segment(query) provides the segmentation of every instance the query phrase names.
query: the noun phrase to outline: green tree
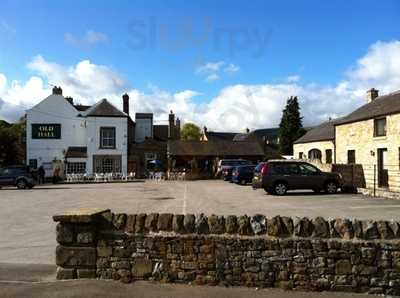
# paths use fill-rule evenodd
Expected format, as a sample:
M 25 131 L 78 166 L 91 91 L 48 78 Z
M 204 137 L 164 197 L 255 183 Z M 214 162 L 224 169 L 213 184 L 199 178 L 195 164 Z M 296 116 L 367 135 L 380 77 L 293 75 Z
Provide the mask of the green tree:
M 185 124 L 184 124 L 181 130 L 181 138 L 184 140 L 200 140 L 201 136 L 201 132 L 200 128 L 196 125 L 192 123 L 187 123 Z
M 26 125 L 24 117 L 22 118 L 16 123 L 11 125 L 4 122 L 0 122 L 0 165 L 4 165 L 25 164 L 25 129 Z
M 302 118 L 300 114 L 300 109 L 297 96 L 291 96 L 287 101 L 287 103 L 282 115 L 281 121 L 279 127 L 279 140 L 280 150 L 281 154 L 286 155 L 293 155 L 293 144 L 295 140 L 304 135 L 305 131 L 302 125 Z

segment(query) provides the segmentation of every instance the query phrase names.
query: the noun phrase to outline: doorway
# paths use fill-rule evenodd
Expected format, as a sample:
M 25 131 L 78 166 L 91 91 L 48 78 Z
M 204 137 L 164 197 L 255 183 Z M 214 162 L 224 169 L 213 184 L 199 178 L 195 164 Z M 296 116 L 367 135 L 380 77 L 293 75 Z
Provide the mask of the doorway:
M 388 178 L 387 159 L 387 148 L 379 148 L 377 151 L 377 159 L 378 183 L 378 187 L 388 187 Z

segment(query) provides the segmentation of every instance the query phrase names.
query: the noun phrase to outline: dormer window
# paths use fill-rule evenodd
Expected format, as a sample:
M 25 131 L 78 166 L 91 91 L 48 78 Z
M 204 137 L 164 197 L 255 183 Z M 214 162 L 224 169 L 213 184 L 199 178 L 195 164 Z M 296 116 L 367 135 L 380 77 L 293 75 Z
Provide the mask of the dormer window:
M 379 118 L 374 120 L 374 137 L 379 137 L 386 136 L 386 117 L 384 118 Z

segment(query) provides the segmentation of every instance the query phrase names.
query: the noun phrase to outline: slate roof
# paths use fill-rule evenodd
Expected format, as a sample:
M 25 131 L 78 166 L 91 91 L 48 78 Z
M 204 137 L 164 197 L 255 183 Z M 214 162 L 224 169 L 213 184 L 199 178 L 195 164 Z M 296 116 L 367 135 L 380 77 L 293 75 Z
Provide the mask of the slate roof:
M 301 137 L 294 142 L 294 144 L 307 143 L 321 141 L 327 141 L 334 140 L 335 136 L 335 129 L 334 127 L 337 122 L 338 121 L 342 119 L 343 118 L 339 118 L 337 119 L 328 121 L 321 124 L 309 130 Z
M 207 138 L 209 141 L 218 140 L 228 140 L 232 141 L 234 138 L 238 133 L 224 132 L 216 132 L 208 131 L 205 133 Z
M 249 134 L 247 133 L 239 133 L 235 135 L 233 139 L 233 141 L 244 141 L 248 140 L 249 136 Z
M 168 141 L 168 153 L 173 156 L 264 156 L 264 152 L 258 142 L 251 142 L 243 141 L 239 142 L 222 140 L 223 141 L 192 141 L 176 140 Z
M 68 147 L 66 154 L 66 158 L 86 158 L 87 156 L 87 147 Z
M 75 105 L 72 105 L 79 111 L 85 111 L 87 110 L 92 106 L 88 105 L 84 105 L 79 104 Z
M 128 117 L 128 115 L 118 109 L 105 99 L 103 99 L 88 109 L 85 114 L 86 117 Z
M 370 119 L 382 116 L 391 114 L 400 113 L 400 91 L 396 91 L 396 92 L 388 94 L 389 95 L 380 96 L 375 99 L 369 103 L 362 106 L 340 120 L 334 125 L 339 125 L 349 123 Z
M 153 113 L 136 113 L 135 116 L 136 119 L 153 119 Z

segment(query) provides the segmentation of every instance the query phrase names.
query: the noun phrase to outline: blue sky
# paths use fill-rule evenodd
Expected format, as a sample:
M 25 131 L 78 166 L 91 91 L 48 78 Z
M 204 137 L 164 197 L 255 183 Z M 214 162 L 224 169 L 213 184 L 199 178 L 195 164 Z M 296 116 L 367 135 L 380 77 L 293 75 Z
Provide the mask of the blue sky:
M 186 91 L 185 103 L 195 105 L 195 111 L 213 114 L 210 105 L 217 102 L 228 88 L 259 86 L 277 86 L 284 84 L 309 90 L 315 93 L 315 85 L 326 97 L 326 88 L 336 89 L 342 80 L 349 80 L 348 72 L 361 67 L 357 64 L 360 59 L 367 57 L 375 44 L 381 42 L 384 46 L 396 42 L 400 35 L 400 2 L 396 1 L 194 1 L 7 1 L 2 1 L 0 12 L 0 73 L 8 80 L 0 97 L 7 103 L 25 106 L 33 103 L 39 99 L 12 98 L 12 82 L 16 80 L 22 89 L 32 77 L 39 76 L 43 81 L 43 89 L 47 88 L 49 84 L 66 84 L 61 75 L 54 73 L 59 67 L 67 71 L 87 59 L 93 65 L 105 68 L 123 81 L 117 88 L 103 89 L 105 95 L 133 90 L 142 95 L 133 109 L 140 110 L 140 102 L 156 97 L 159 105 L 164 97 L 166 106 L 178 105 L 176 95 Z M 219 125 L 222 115 L 203 121 L 193 115 L 194 111 L 181 110 L 188 121 L 199 121 L 217 128 L 236 129 L 232 126 L 224 127 Z M 255 115 L 247 121 L 248 126 L 264 125 L 276 125 L 278 117 L 271 121 L 253 120 L 261 116 Z M 324 119 L 312 119 L 312 113 L 305 111 L 305 121 L 311 123 L 317 122 Z M 43 59 L 41 66 L 28 66 L 38 55 Z M 280 102 L 271 112 L 277 113 L 282 108 Z M 391 91 L 392 86 L 382 85 L 381 89 Z M 67 90 L 79 93 L 76 88 L 66 86 Z M 85 100 L 83 94 L 69 94 Z M 361 104 L 355 95 L 353 106 Z M 336 116 L 347 111 L 336 111 L 332 116 Z M 358 94 L 355 86 L 351 91 Z M 49 71 L 49 66 L 58 66 Z M 396 48 L 390 52 L 398 53 Z M 305 102 L 308 95 L 303 95 Z

